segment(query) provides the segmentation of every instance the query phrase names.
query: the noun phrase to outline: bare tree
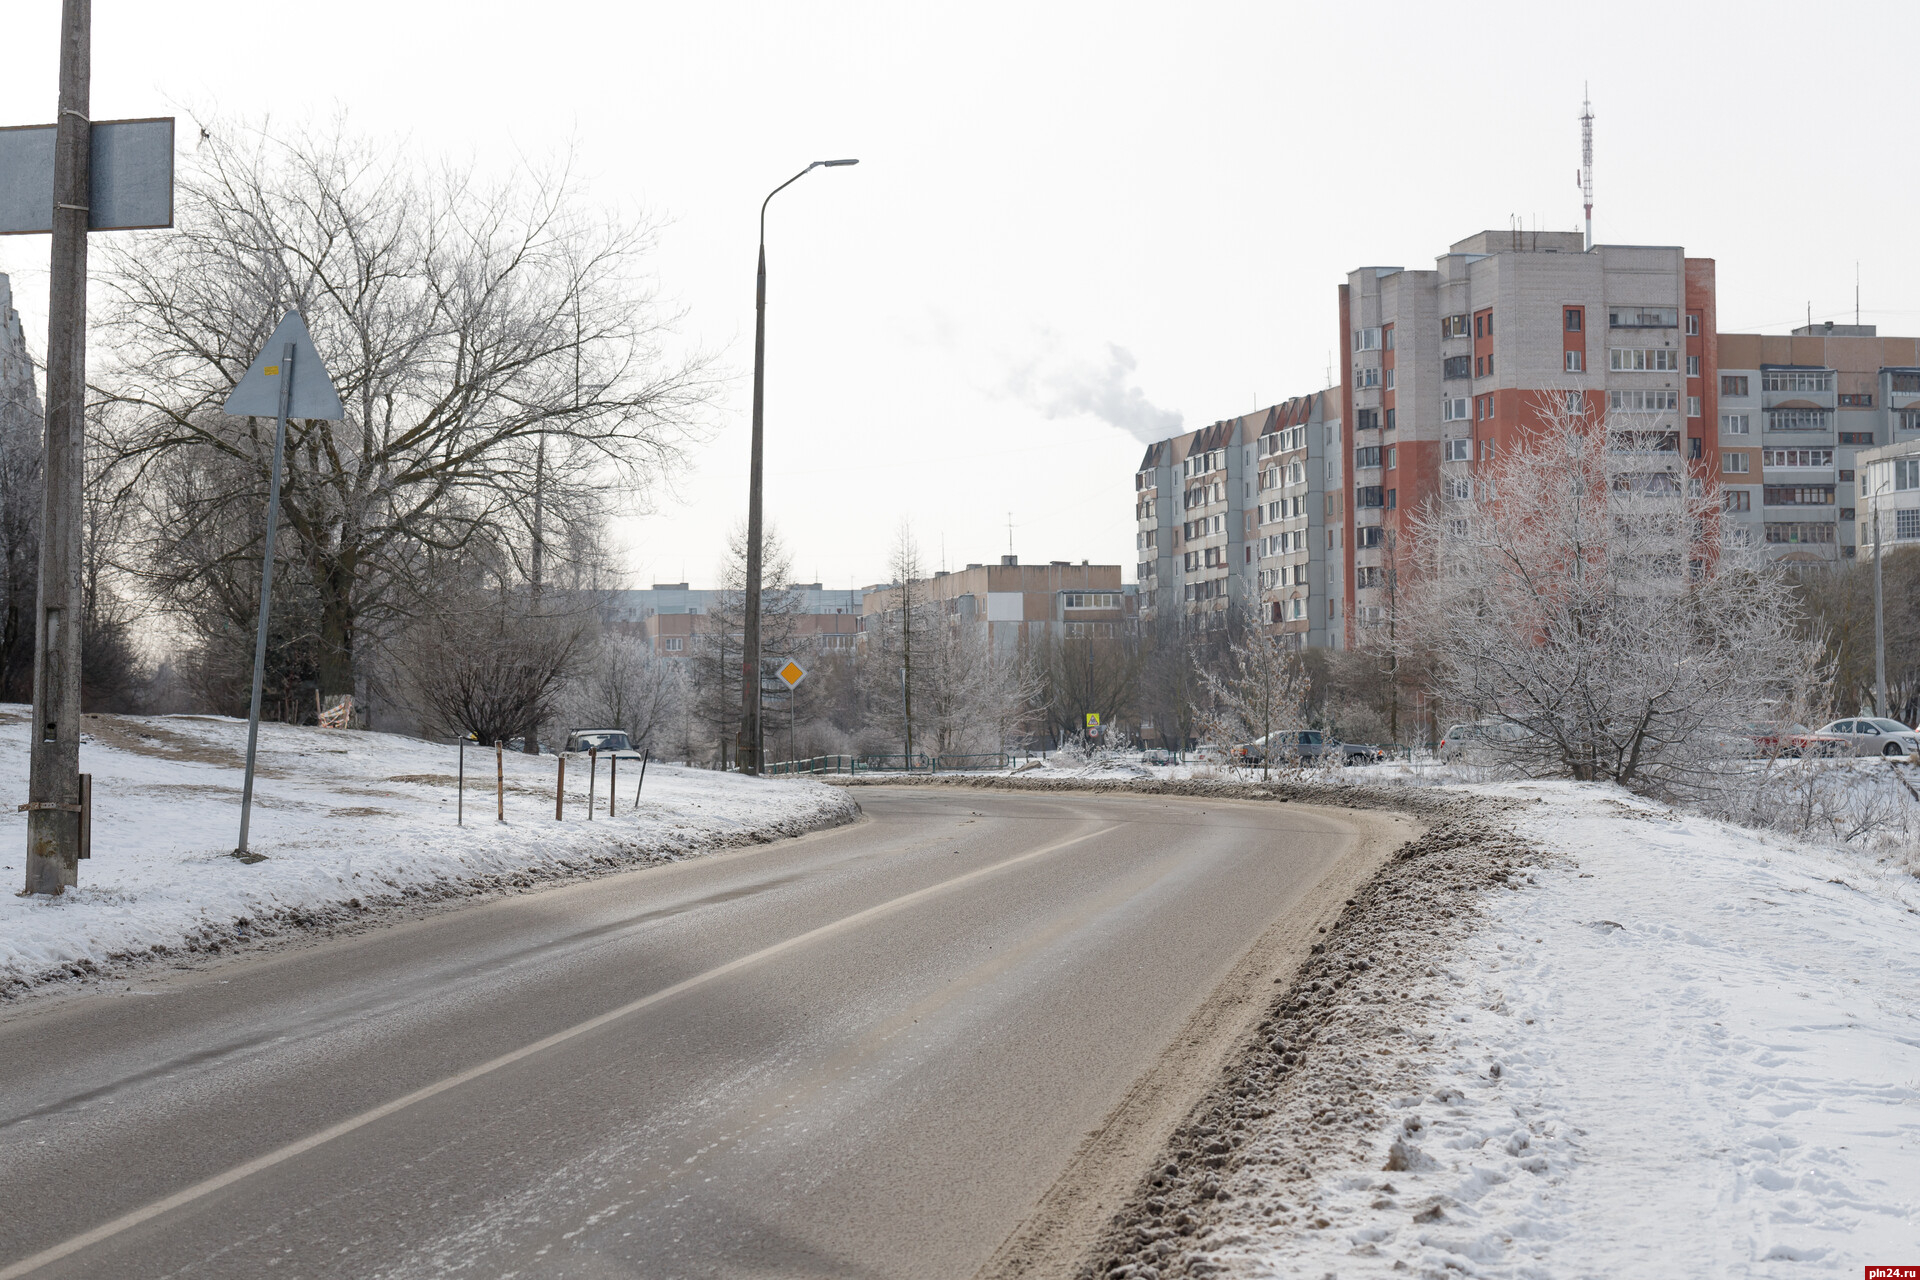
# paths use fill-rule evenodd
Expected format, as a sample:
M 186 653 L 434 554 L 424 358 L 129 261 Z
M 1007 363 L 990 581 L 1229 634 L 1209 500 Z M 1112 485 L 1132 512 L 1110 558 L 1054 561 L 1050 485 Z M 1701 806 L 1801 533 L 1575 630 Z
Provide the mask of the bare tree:
M 1206 673 L 1206 686 L 1211 698 L 1205 716 L 1206 732 L 1222 744 L 1259 741 L 1264 745 L 1261 760 L 1262 778 L 1269 777 L 1274 750 L 1269 738 L 1278 731 L 1304 728 L 1310 682 L 1302 661 L 1285 636 L 1272 632 L 1250 609 L 1236 629 L 1223 668 Z
M 177 182 L 175 231 L 107 248 L 107 326 L 114 358 L 99 375 L 128 492 L 146 501 L 145 540 L 126 560 L 172 592 L 206 565 L 260 559 L 257 514 L 265 496 L 273 423 L 224 417 L 219 407 L 285 309 L 301 308 L 347 406 L 344 422 L 290 422 L 282 506 L 287 556 L 312 600 L 315 677 L 324 694 L 351 694 L 365 669 L 362 640 L 410 614 L 437 588 L 428 566 L 479 539 L 513 552 L 531 578 L 550 572 L 560 525 L 598 521 L 613 493 L 642 498 L 696 426 L 711 385 L 704 360 L 668 355 L 669 315 L 640 275 L 652 242 L 648 228 L 585 214 L 581 190 L 567 172 L 520 171 L 496 182 L 352 138 L 344 127 L 283 133 L 218 123 Z
M 8 281 L 0 275 L 0 699 L 26 701 L 35 640 L 33 618 L 36 601 L 44 418 L 18 315 L 12 308 Z
M 624 729 L 635 748 L 649 747 L 657 752 L 670 749 L 679 728 L 681 707 L 686 697 L 686 681 L 681 661 L 655 657 L 643 638 L 603 634 L 585 659 L 584 668 L 566 690 L 561 706 L 572 726 Z
M 927 745 L 916 717 L 916 696 L 925 680 L 926 647 L 934 619 L 928 603 L 924 563 L 910 528 L 904 521 L 897 533 L 888 563 L 891 582 L 883 589 L 885 608 L 869 612 L 868 692 L 873 720 L 889 732 L 909 757 Z
M 1017 650 L 996 651 L 990 641 L 984 621 L 931 607 L 932 621 L 921 642 L 917 672 L 920 739 L 936 755 L 978 754 L 1005 750 L 1028 715 L 1042 687 L 1039 678 Z
M 1797 609 L 1787 578 L 1728 535 L 1711 481 L 1679 461 L 1672 428 L 1625 414 L 1603 421 L 1561 411 L 1482 474 L 1493 501 L 1430 506 L 1413 524 L 1430 558 L 1404 612 L 1435 659 L 1435 690 L 1446 703 L 1516 726 L 1514 738 L 1494 745 L 1527 773 L 1605 780 L 1666 791 L 1685 787 L 1743 722 L 1775 703 L 1803 668 Z

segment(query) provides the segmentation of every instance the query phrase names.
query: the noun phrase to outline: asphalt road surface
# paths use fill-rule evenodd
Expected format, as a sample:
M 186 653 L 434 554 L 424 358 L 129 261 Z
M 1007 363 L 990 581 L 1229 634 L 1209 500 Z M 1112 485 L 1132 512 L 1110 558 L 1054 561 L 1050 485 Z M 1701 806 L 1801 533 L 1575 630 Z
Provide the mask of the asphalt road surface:
M 17 1277 L 969 1277 L 988 1260 L 1145 1076 L 1202 1047 L 1179 1038 L 1263 938 L 1310 910 L 1327 916 L 1329 886 L 1352 877 L 1369 821 L 1291 805 L 867 787 L 862 823 L 793 840 L 471 905 L 356 935 L 27 1004 L 0 1016 L 0 1277 Z

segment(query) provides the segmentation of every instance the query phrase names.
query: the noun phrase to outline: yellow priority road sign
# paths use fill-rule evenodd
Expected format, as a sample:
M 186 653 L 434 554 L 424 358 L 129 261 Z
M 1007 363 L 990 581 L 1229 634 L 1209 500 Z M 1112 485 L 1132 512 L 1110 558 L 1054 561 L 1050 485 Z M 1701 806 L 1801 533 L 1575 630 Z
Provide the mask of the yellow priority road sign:
M 797 662 L 790 660 L 775 673 L 790 688 L 795 688 L 805 677 L 807 673 Z

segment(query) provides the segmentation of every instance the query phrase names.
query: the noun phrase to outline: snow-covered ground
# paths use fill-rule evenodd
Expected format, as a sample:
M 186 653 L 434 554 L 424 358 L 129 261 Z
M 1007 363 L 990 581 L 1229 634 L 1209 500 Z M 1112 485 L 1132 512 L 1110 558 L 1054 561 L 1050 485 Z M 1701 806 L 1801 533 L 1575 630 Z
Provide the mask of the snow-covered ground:
M 1520 834 L 1548 855 L 1526 882 L 1485 896 L 1482 922 L 1451 955 L 1435 956 L 1429 978 L 1403 1008 L 1424 1008 L 1392 1052 L 1411 1053 L 1415 1089 L 1379 1101 L 1360 1152 L 1317 1168 L 1307 1189 L 1254 1158 L 1234 1176 L 1235 1206 L 1199 1247 L 1234 1274 L 1290 1277 L 1483 1276 L 1490 1277 L 1859 1276 L 1864 1265 L 1920 1262 L 1920 881 L 1885 859 L 1802 846 L 1648 803 L 1611 787 L 1515 782 L 1474 789 L 1488 795 L 1545 800 L 1511 817 Z
M 587 820 L 585 768 L 569 767 L 567 819 L 554 821 L 555 758 L 506 755 L 505 823 L 495 821 L 495 761 L 491 750 L 467 750 L 465 826 L 456 825 L 457 749 L 387 734 L 263 724 L 249 846 L 266 859 L 246 865 L 230 856 L 237 840 L 246 722 L 226 718 L 174 716 L 149 718 L 88 717 L 80 767 L 94 776 L 93 854 L 80 868 L 80 887 L 54 899 L 0 894 L 0 988 L 144 955 L 218 949 L 308 919 L 337 919 L 396 902 L 464 894 L 548 876 L 658 860 L 801 831 L 851 817 L 857 811 L 847 792 L 805 780 L 764 780 L 653 763 L 635 805 L 636 768 L 620 772 L 617 813 L 607 817 L 607 766 L 600 766 L 597 814 Z M 26 708 L 0 706 L 0 789 L 25 800 L 28 757 Z M 0 813 L 0 875 L 23 884 L 26 816 L 8 805 Z

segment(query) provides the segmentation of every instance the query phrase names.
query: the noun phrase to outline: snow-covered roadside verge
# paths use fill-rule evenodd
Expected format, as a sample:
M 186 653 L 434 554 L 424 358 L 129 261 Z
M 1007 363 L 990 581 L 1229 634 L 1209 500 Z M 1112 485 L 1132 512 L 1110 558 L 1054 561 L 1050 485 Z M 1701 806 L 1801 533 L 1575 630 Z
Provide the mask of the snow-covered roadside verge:
M 132 964 L 222 951 L 393 907 L 532 885 L 539 880 L 623 869 L 788 836 L 854 819 L 859 809 L 844 791 L 803 780 L 764 780 L 653 763 L 636 805 L 637 770 L 621 772 L 616 814 L 607 816 L 607 767 L 599 767 L 597 816 L 587 821 L 587 777 L 577 763 L 568 773 L 567 819 L 554 821 L 555 759 L 508 754 L 504 757 L 506 822 L 496 822 L 495 760 L 492 751 L 467 750 L 465 825 L 456 825 L 457 749 L 386 734 L 262 725 L 250 847 L 266 859 L 247 865 L 234 858 L 246 725 L 224 717 L 87 717 L 80 767 L 94 776 L 93 857 L 80 865 L 80 887 L 53 899 L 0 894 L 0 995 L 62 977 L 85 977 Z M 0 794 L 26 795 L 27 727 L 24 708 L 0 707 Z M 9 804 L 0 815 L 0 874 L 21 880 L 26 818 Z
M 1333 931 L 1326 953 L 1300 975 L 1220 1093 L 1197 1114 L 1087 1273 L 1137 1277 L 1212 1275 L 1319 1277 L 1853 1276 L 1866 1264 L 1912 1262 L 1920 1228 L 1920 885 L 1901 871 L 1852 853 L 1807 848 L 1645 802 L 1611 787 L 1517 782 L 1469 789 L 1490 801 L 1526 801 L 1498 818 L 1510 839 L 1399 859 Z M 1458 867 L 1513 860 L 1519 843 L 1525 870 L 1461 885 Z

